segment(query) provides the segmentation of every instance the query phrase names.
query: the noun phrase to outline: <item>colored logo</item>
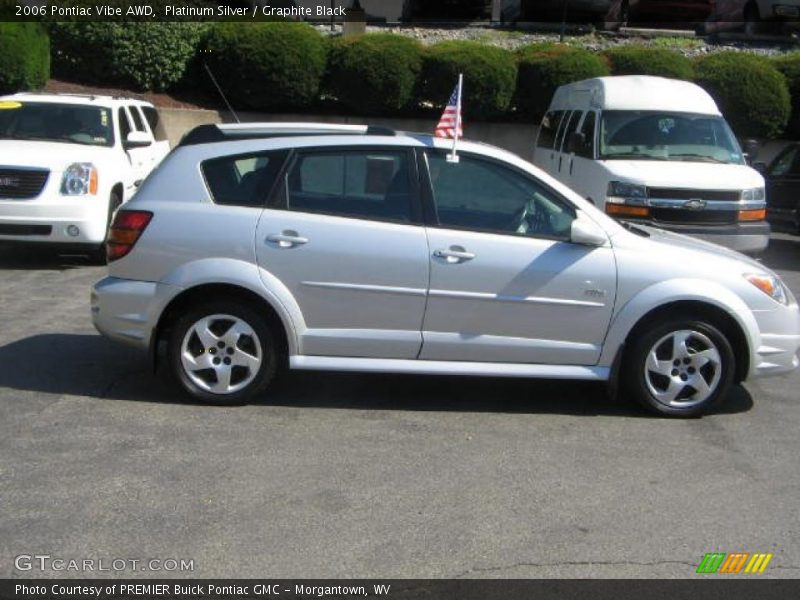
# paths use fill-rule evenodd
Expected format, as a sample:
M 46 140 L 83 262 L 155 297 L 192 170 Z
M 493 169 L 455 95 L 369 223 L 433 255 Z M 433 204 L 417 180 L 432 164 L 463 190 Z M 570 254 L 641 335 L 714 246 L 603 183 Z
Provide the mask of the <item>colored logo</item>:
M 706 553 L 695 572 L 702 574 L 759 574 L 763 573 L 774 555 L 771 553 L 743 553 Z

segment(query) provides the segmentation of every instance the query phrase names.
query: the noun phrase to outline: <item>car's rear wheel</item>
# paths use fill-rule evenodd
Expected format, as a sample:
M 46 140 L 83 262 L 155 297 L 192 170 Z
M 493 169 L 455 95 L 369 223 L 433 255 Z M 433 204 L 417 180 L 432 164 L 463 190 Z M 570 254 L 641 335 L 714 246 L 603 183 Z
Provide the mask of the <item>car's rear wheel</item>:
M 268 321 L 248 306 L 230 302 L 212 302 L 189 312 L 177 319 L 168 336 L 168 357 L 171 374 L 180 387 L 193 398 L 209 403 L 224 404 L 238 404 L 248 401 L 265 389 L 273 379 L 277 370 L 279 348 Z
M 676 416 L 695 416 L 705 413 L 725 398 L 733 382 L 735 369 L 735 357 L 730 343 L 722 332 L 710 323 L 686 318 L 675 318 L 655 326 L 638 336 L 626 354 L 623 374 L 625 387 L 635 399 L 652 412 L 663 415 Z

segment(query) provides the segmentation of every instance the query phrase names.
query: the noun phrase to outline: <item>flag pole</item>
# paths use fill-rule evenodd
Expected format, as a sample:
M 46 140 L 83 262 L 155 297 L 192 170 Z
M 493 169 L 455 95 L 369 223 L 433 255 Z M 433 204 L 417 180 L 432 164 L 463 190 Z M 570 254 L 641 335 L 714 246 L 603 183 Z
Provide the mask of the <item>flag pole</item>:
M 462 92 L 463 84 L 463 74 L 460 72 L 458 81 L 457 104 L 455 128 L 454 132 L 452 152 L 447 158 L 448 162 L 455 163 L 459 163 L 459 158 L 457 152 L 459 133 L 461 129 Z

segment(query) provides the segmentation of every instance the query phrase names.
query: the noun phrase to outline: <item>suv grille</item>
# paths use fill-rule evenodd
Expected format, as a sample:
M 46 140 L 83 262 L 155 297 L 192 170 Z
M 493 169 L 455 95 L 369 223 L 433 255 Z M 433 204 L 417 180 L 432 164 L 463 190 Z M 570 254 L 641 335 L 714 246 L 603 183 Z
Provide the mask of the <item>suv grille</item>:
M 50 172 L 49 170 L 39 169 L 22 169 L 4 168 L 0 167 L 0 199 L 28 199 L 33 198 L 39 195 L 47 182 Z
M 741 190 L 701 190 L 674 188 L 648 188 L 648 197 L 654 199 L 668 199 L 683 200 L 700 199 L 708 201 L 739 201 L 741 196 Z

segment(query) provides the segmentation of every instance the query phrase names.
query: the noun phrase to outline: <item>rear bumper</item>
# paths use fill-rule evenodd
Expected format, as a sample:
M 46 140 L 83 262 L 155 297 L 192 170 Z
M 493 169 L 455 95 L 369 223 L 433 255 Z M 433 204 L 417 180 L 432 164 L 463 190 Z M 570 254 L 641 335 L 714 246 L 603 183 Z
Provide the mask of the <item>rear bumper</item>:
M 765 250 L 768 246 L 770 234 L 770 225 L 765 221 L 747 222 L 730 225 L 717 226 L 699 225 L 679 225 L 654 221 L 650 221 L 645 224 L 677 233 L 688 235 L 721 245 L 746 254 L 757 254 Z
M 111 277 L 105 277 L 93 286 L 91 294 L 91 312 L 93 324 L 100 333 L 110 338 L 146 351 L 150 349 L 152 336 L 163 308 L 174 295 L 178 293 L 179 288 L 161 283 L 129 280 Z

